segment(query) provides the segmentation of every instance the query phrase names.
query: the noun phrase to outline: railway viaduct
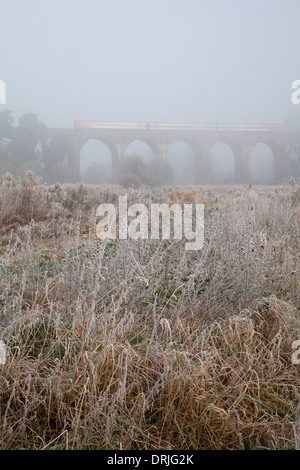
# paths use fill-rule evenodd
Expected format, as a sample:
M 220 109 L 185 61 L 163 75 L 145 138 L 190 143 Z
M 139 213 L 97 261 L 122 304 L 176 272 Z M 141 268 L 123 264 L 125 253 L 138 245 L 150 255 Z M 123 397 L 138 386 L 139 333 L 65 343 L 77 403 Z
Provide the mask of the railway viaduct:
M 155 157 L 166 159 L 170 148 L 175 142 L 182 141 L 190 146 L 194 154 L 194 164 L 195 184 L 206 184 L 209 177 L 209 161 L 210 151 L 214 144 L 221 142 L 226 143 L 233 151 L 235 166 L 234 183 L 250 183 L 250 161 L 251 151 L 257 143 L 265 143 L 273 151 L 273 183 L 283 183 L 291 177 L 291 151 L 295 146 L 300 144 L 300 134 L 271 131 L 251 130 L 201 130 L 171 129 L 126 129 L 104 128 L 75 128 L 73 129 L 48 129 L 48 138 L 63 135 L 67 141 L 70 149 L 69 167 L 73 182 L 80 181 L 80 152 L 85 143 L 92 139 L 100 140 L 106 144 L 111 151 L 112 161 L 112 180 L 117 182 L 117 177 L 120 166 L 125 157 L 125 150 L 130 143 L 135 140 L 142 141 L 149 145 Z
M 254 125 L 250 126 L 244 125 L 208 125 L 152 124 L 150 128 L 147 123 L 116 123 L 112 122 L 100 127 L 46 128 L 44 137 L 48 139 L 63 138 L 68 148 L 68 166 L 70 173 L 70 180 L 74 182 L 80 181 L 80 155 L 82 147 L 90 140 L 99 140 L 106 144 L 111 153 L 112 163 L 112 182 L 117 182 L 120 168 L 125 158 L 125 152 L 129 144 L 137 140 L 146 143 L 151 149 L 155 158 L 167 159 L 168 153 L 173 144 L 177 142 L 184 142 L 190 146 L 194 155 L 194 184 L 207 184 L 210 179 L 210 167 L 209 162 L 212 147 L 217 143 L 225 143 L 231 148 L 234 158 L 234 183 L 251 183 L 251 152 L 257 143 L 264 143 L 270 148 L 273 154 L 273 183 L 277 184 L 286 182 L 291 177 L 291 152 L 296 146 L 300 147 L 300 133 L 281 132 L 280 126 L 272 125 Z M 21 132 L 21 128 L 15 127 L 2 134 L 10 138 L 16 133 Z

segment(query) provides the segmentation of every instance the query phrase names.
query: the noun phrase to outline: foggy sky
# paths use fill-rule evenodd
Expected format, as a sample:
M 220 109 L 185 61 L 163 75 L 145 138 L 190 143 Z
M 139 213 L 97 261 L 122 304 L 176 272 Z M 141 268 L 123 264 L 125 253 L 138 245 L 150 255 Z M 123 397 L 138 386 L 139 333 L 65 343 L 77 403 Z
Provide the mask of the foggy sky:
M 16 122 L 23 113 L 33 112 L 50 127 L 73 127 L 75 120 L 102 120 L 234 123 L 282 123 L 287 115 L 300 112 L 300 108 L 291 103 L 291 82 L 300 78 L 300 26 L 300 0 L 76 0 L 0 0 L 0 79 L 7 83 L 7 104 L 0 106 L 0 111 L 7 108 L 13 110 Z

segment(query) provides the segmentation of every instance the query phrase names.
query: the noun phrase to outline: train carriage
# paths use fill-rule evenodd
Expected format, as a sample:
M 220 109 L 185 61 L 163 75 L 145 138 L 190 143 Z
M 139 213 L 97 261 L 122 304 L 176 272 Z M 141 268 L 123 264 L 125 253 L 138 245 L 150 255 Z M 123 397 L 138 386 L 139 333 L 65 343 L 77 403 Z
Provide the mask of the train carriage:
M 75 121 L 75 129 L 111 129 L 134 130 L 176 130 L 199 131 L 224 131 L 229 132 L 234 131 L 253 132 L 281 132 L 282 129 L 280 124 L 207 124 L 185 123 L 180 123 L 140 122 L 125 122 L 103 121 Z

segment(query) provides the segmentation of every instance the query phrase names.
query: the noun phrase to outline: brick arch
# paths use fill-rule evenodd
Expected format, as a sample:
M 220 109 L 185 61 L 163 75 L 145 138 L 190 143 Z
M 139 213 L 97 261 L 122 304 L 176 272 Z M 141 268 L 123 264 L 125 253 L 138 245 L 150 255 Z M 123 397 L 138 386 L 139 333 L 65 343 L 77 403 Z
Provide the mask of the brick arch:
M 174 139 L 173 141 L 169 142 L 167 150 L 167 154 L 166 157 L 168 162 L 173 169 L 174 171 L 174 161 L 170 158 L 170 154 L 172 147 L 177 144 L 184 144 L 189 148 L 192 153 L 192 170 L 191 168 L 192 174 L 192 179 L 194 180 L 187 184 L 197 184 L 197 156 L 199 159 L 199 147 L 195 142 L 191 141 L 188 139 Z
M 159 147 L 158 143 L 151 139 L 143 138 L 133 138 L 126 140 L 123 145 L 124 149 L 124 156 L 125 156 L 127 148 L 133 143 L 136 142 L 140 142 L 147 145 L 151 150 L 153 154 L 154 157 L 159 156 Z
M 289 167 L 289 161 L 287 161 L 287 156 L 289 159 L 289 156 L 285 150 L 284 146 L 277 142 L 271 141 L 273 140 L 264 139 L 260 141 L 269 147 L 273 154 L 273 162 L 274 166 L 273 173 L 273 179 L 274 183 L 279 182 L 283 179 L 281 178 L 286 176 L 287 165 Z
M 79 161 L 80 167 L 80 179 L 83 176 L 81 168 L 82 160 L 82 152 L 83 148 L 91 142 L 98 142 L 102 144 L 109 150 L 110 154 L 111 174 L 110 178 L 112 181 L 113 177 L 113 167 L 117 165 L 116 150 L 114 145 L 110 142 L 105 139 L 89 138 L 82 142 L 81 143 L 79 149 L 79 155 L 80 163 Z
M 73 142 L 73 153 L 72 162 L 70 162 L 70 166 L 73 172 L 74 177 L 75 181 L 79 181 L 81 178 L 80 165 L 80 161 L 81 151 L 85 144 L 91 141 L 95 140 L 103 143 L 107 146 L 110 151 L 111 155 L 111 176 L 112 182 L 116 181 L 118 170 L 118 155 L 117 151 L 116 146 L 112 141 L 106 138 L 98 137 L 95 135 L 89 135 L 85 136 L 79 136 L 81 137 Z
M 102 142 L 108 147 L 111 152 L 112 155 L 116 152 L 115 145 L 111 142 L 108 140 L 103 138 L 99 138 L 92 136 L 91 137 L 87 137 L 83 139 L 80 140 L 79 147 L 79 151 L 80 153 L 85 144 L 87 144 L 89 141 L 96 140 L 100 142 Z
M 183 137 L 182 138 L 178 137 L 179 138 L 174 137 L 176 138 L 171 139 L 168 141 L 168 145 L 169 149 L 175 144 L 179 142 L 181 142 L 189 146 L 193 152 L 195 156 L 196 156 L 199 151 L 199 144 L 195 141 L 192 139 L 187 138 Z
M 241 182 L 245 179 L 245 175 L 246 157 L 243 151 L 242 147 L 239 142 L 231 139 L 221 139 L 216 138 L 215 140 L 210 143 L 209 158 L 211 155 L 211 151 L 216 144 L 224 144 L 228 146 L 232 152 L 234 162 L 234 166 L 233 177 L 234 182 Z

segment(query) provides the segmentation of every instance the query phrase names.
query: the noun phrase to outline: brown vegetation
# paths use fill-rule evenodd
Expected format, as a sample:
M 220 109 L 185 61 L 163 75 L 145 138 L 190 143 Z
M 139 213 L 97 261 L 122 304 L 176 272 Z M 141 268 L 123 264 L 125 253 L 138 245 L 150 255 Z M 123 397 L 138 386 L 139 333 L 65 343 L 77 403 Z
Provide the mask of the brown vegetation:
M 3 449 L 299 449 L 300 424 L 298 398 L 299 390 L 299 365 L 292 364 L 292 342 L 300 338 L 299 312 L 300 308 L 299 265 L 300 188 L 297 184 L 285 187 L 245 187 L 219 188 L 207 187 L 135 189 L 90 187 L 82 185 L 47 186 L 29 172 L 24 180 L 5 175 L 0 184 L 0 337 L 8 346 L 7 364 L 0 366 L 0 438 Z M 201 202 L 205 204 L 205 245 L 199 252 L 186 252 L 183 241 L 100 241 L 95 238 L 95 211 L 100 202 L 118 203 L 119 194 L 127 194 L 129 202 Z

